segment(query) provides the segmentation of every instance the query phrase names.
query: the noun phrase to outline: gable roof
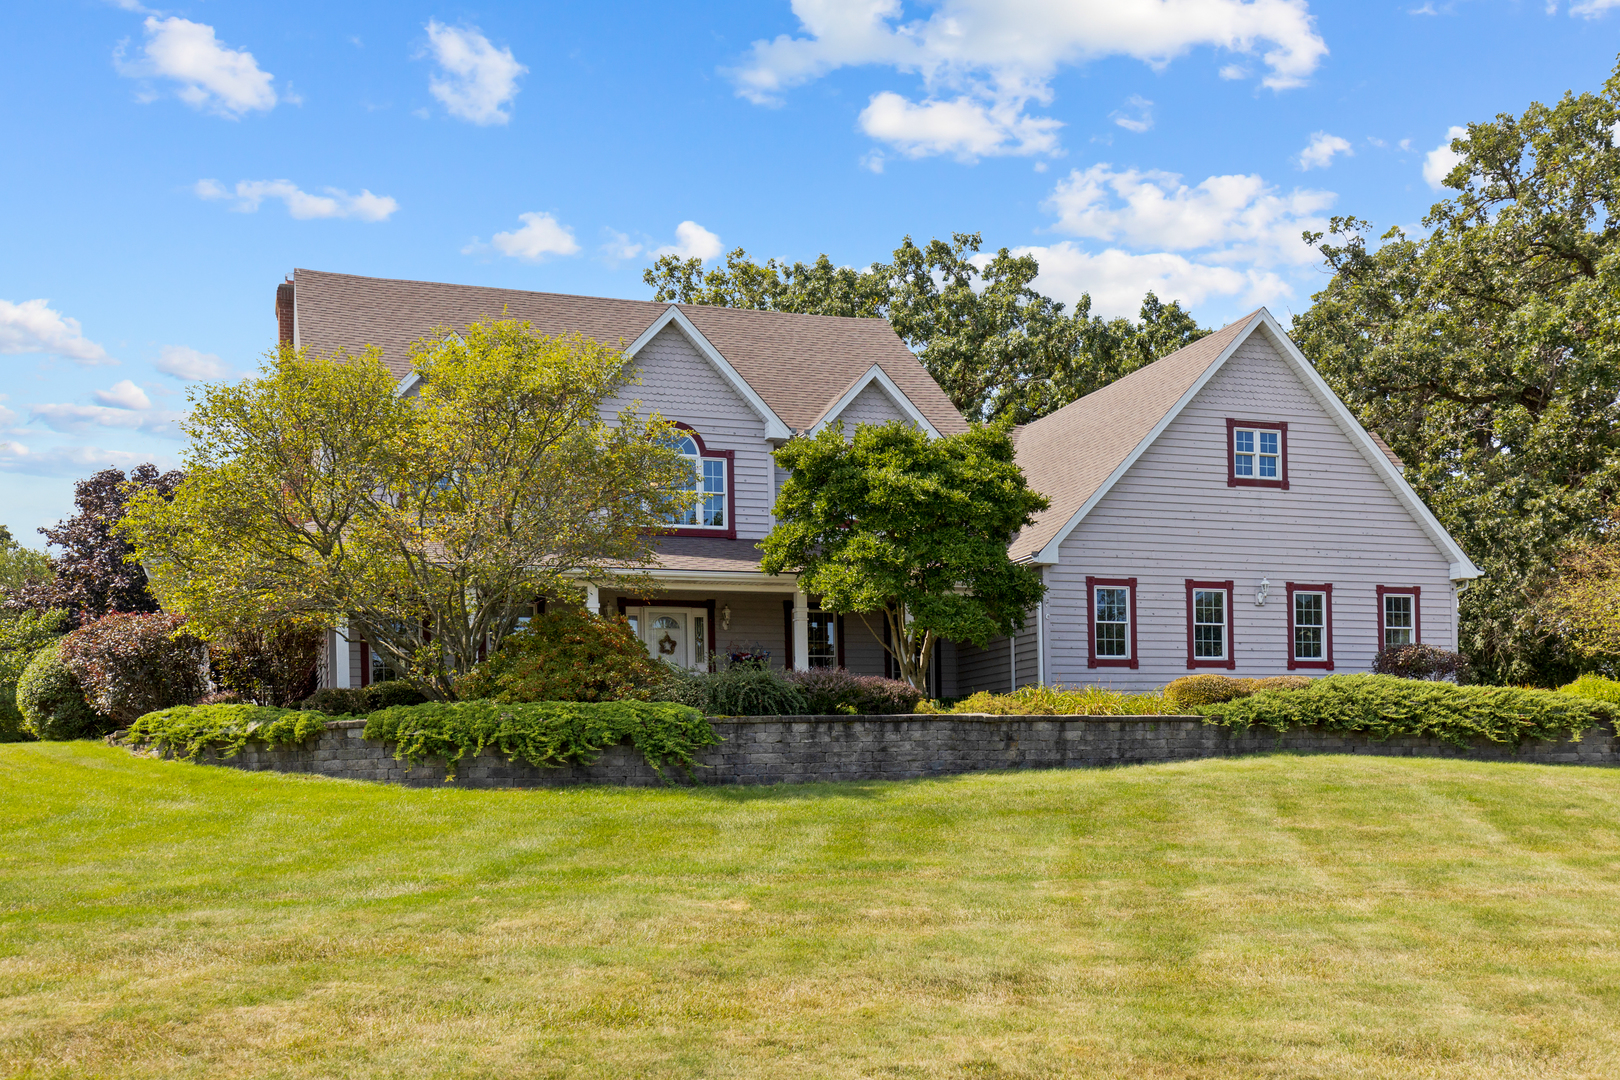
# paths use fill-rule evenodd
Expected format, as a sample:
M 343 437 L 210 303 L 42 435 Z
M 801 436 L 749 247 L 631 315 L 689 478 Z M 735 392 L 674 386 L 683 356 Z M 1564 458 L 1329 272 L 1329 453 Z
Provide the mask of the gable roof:
M 688 338 L 695 332 L 785 427 L 808 430 L 846 388 L 876 366 L 940 433 L 966 431 L 966 421 L 885 320 L 835 317 L 591 297 L 347 275 L 300 269 L 293 274 L 296 343 L 320 352 L 378 346 L 389 369 L 402 378 L 409 372 L 408 347 L 436 326 L 462 327 L 481 318 L 504 316 L 526 320 L 546 335 L 575 332 L 612 346 L 628 348 L 672 310 L 680 312 Z
M 1474 579 L 1482 574 L 1407 483 L 1389 447 L 1364 430 L 1266 309 L 1262 308 L 1195 343 L 1150 364 L 1018 430 L 1015 454 L 1031 485 L 1050 499 L 1052 505 L 1014 539 L 1009 552 L 1014 559 L 1039 563 L 1057 563 L 1061 543 L 1246 340 L 1255 333 L 1263 333 L 1416 522 L 1449 559 L 1452 579 Z
M 815 419 L 809 433 L 814 434 L 840 418 L 843 413 L 865 389 L 875 383 L 881 392 L 908 419 L 931 437 L 938 437 L 942 434 L 894 383 L 880 365 L 874 365 L 857 378 Z

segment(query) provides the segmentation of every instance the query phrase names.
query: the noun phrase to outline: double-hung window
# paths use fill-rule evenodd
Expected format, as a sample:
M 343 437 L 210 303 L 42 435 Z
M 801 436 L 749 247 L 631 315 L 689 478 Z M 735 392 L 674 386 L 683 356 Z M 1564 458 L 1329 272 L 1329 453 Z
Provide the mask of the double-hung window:
M 1227 419 L 1228 448 L 1228 486 L 1250 486 L 1288 488 L 1287 441 L 1287 424 L 1283 423 Z
M 1390 648 L 1420 643 L 1420 591 L 1419 587 L 1401 588 L 1377 586 L 1378 601 L 1379 649 Z
M 1211 582 L 1188 579 L 1186 583 L 1187 611 L 1188 668 L 1207 667 L 1235 668 L 1232 626 L 1233 581 Z
M 1136 651 L 1135 614 L 1136 578 L 1119 579 L 1088 577 L 1086 581 L 1088 596 L 1088 617 L 1090 642 L 1088 660 L 1088 667 L 1138 667 Z
M 1333 671 L 1332 620 L 1332 584 L 1310 585 L 1288 582 L 1287 587 L 1288 623 L 1288 668 L 1318 668 Z
M 734 502 L 732 469 L 733 451 L 712 451 L 705 447 L 698 432 L 678 424 L 672 447 L 689 461 L 691 472 L 685 486 L 691 498 L 671 520 L 678 534 L 735 536 L 735 525 L 732 519 Z

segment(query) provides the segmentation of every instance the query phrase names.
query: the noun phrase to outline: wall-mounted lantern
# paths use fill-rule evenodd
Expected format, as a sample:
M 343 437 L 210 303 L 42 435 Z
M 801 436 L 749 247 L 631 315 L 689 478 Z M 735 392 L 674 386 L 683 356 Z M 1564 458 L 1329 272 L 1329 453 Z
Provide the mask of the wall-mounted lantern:
M 729 604 L 724 604 L 720 610 L 721 628 L 724 630 L 729 630 L 731 611 Z
M 1256 589 L 1254 602 L 1257 607 L 1265 605 L 1269 591 L 1269 579 L 1262 578 Z

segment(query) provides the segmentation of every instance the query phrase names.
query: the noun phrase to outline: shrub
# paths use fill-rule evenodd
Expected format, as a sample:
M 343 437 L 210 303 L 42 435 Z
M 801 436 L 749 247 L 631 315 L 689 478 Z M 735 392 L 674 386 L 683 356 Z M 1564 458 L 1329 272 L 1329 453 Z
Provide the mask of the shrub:
M 1163 715 L 1176 713 L 1179 708 L 1161 694 L 1130 694 L 1097 686 L 1069 687 L 1058 685 L 1026 685 L 1008 694 L 977 693 L 942 711 L 954 714 L 1031 715 Z
M 79 628 L 63 638 L 61 656 L 83 687 L 87 701 L 98 711 L 122 727 L 148 712 L 193 702 L 207 691 L 202 665 L 203 643 L 181 631 L 183 616 L 160 614 L 112 614 Z
M 61 658 L 62 642 L 57 640 L 41 648 L 30 661 L 19 679 L 17 701 L 25 730 L 36 738 L 48 740 L 65 740 L 97 735 L 110 728 L 112 724 L 92 708 L 78 679 Z
M 1315 681 L 1312 677 L 1299 675 L 1285 675 L 1238 681 L 1251 684 L 1251 692 L 1258 692 L 1264 690 L 1286 690 L 1301 689 L 1309 686 Z
M 680 703 L 715 716 L 806 715 L 811 709 L 803 688 L 779 671 L 744 665 L 730 667 L 718 673 L 697 672 L 666 666 L 664 680 L 651 691 L 652 699 Z
M 663 665 L 652 659 L 625 619 L 595 616 L 577 608 L 564 607 L 533 618 L 527 627 L 507 637 L 493 656 L 477 666 L 457 683 L 456 692 L 463 700 L 486 699 L 509 703 L 545 701 L 604 701 L 646 697 L 664 675 Z
M 319 626 L 284 622 L 267 628 L 244 626 L 234 631 L 223 640 L 209 644 L 210 674 L 220 689 L 237 693 L 243 700 L 262 705 L 285 707 L 311 694 L 315 687 L 324 632 Z
M 17 704 L 18 683 L 26 667 L 40 649 L 66 632 L 68 620 L 66 613 L 59 609 L 44 612 L 18 611 L 0 614 L 0 742 L 18 741 L 30 737 Z
M 912 713 L 923 696 L 922 692 L 906 682 L 882 677 L 857 675 L 840 668 L 824 668 L 786 673 L 785 678 L 803 693 L 808 714 L 830 714 L 887 715 Z
M 1559 688 L 1557 692 L 1616 704 L 1620 704 L 1620 682 L 1593 673 L 1582 676 L 1573 682 Z
M 156 745 L 186 760 L 194 760 L 205 747 L 214 746 L 222 757 L 231 757 L 240 752 L 250 739 L 278 745 L 297 744 L 320 733 L 331 718 L 324 714 L 248 704 L 211 704 L 194 706 L 180 706 L 152 712 L 135 719 L 129 727 L 128 738 L 132 746 Z
M 1214 723 L 1242 729 L 1257 726 L 1283 731 L 1298 727 L 1317 727 L 1342 733 L 1364 733 L 1380 739 L 1398 735 L 1435 736 L 1462 747 L 1476 735 L 1498 743 L 1518 744 L 1525 739 L 1577 738 L 1582 731 L 1599 723 L 1612 723 L 1620 713 L 1620 706 L 1557 692 L 1506 687 L 1464 686 L 1381 675 L 1341 675 L 1315 680 L 1306 688 L 1284 692 L 1263 691 L 1243 699 L 1198 707 Z
M 1237 679 L 1215 674 L 1199 674 L 1176 679 L 1166 685 L 1163 691 L 1164 696 L 1179 709 L 1190 710 L 1204 705 L 1229 701 L 1246 696 L 1252 691 L 1253 680 Z
M 695 752 L 719 742 L 708 722 L 698 710 L 674 703 L 637 701 L 509 703 L 478 700 L 388 708 L 371 715 L 363 732 L 367 739 L 396 743 L 396 758 L 418 763 L 430 758 L 445 758 L 453 778 L 456 765 L 464 756 L 492 747 L 512 760 L 545 767 L 593 763 L 605 747 L 628 741 L 636 747 L 656 771 L 673 762 L 689 769 L 695 765 Z
M 390 707 L 421 704 L 427 701 L 427 696 L 414 684 L 401 678 L 372 683 L 360 691 L 363 705 L 361 711 L 367 713 Z
M 353 716 L 366 715 L 369 711 L 365 691 L 370 688 L 343 688 L 325 687 L 317 690 L 298 704 L 300 710 L 321 712 L 333 716 L 349 715 Z
M 1446 679 L 1461 683 L 1466 682 L 1469 674 L 1469 663 L 1463 655 L 1431 645 L 1418 643 L 1382 649 L 1376 654 L 1373 667 L 1374 673 L 1413 679 L 1436 680 Z

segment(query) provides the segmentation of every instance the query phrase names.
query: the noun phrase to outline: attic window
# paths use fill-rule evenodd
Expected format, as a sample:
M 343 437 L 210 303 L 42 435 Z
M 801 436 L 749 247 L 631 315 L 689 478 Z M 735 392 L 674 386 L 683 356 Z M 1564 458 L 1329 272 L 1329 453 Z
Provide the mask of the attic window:
M 1289 489 L 1287 450 L 1287 423 L 1227 419 L 1227 446 L 1228 486 L 1274 487 L 1285 490 Z

